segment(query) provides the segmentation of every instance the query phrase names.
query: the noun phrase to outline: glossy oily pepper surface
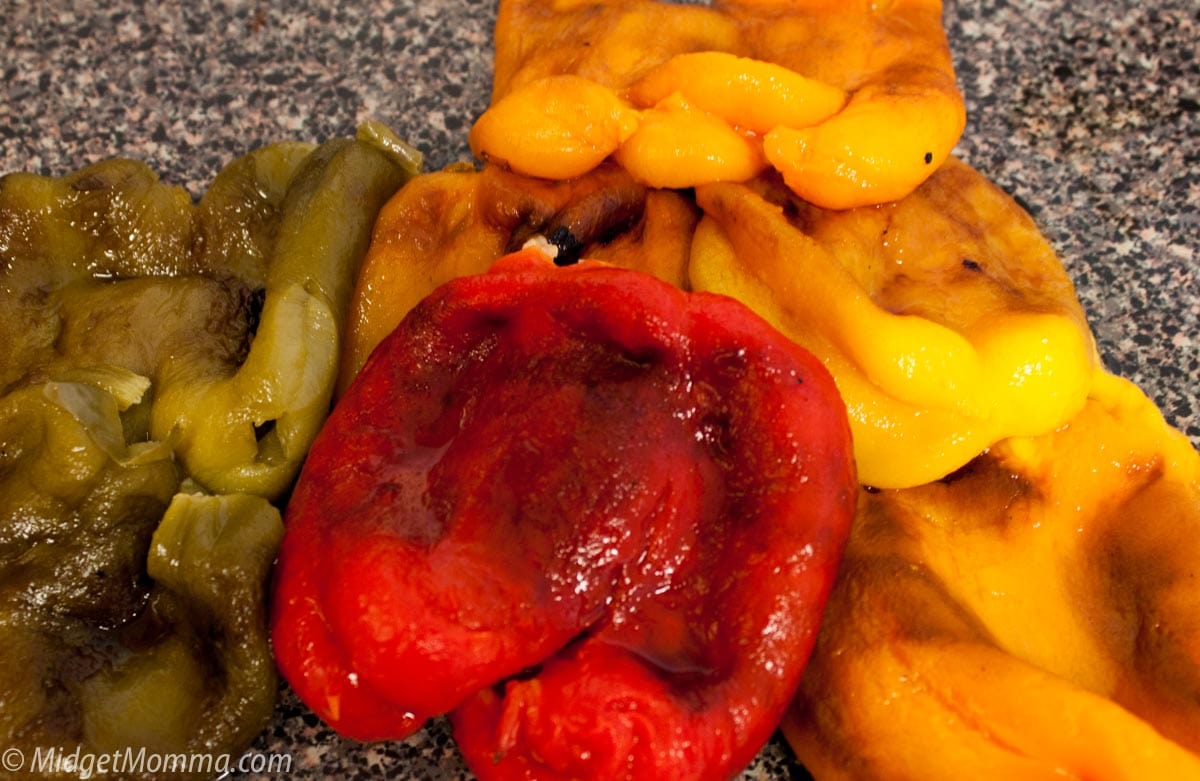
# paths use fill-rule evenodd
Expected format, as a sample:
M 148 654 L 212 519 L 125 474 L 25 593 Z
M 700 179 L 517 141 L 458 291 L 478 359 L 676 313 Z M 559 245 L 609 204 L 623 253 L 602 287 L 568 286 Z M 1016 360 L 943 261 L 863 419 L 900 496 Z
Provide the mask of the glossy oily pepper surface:
M 425 299 L 375 351 L 317 439 L 290 503 L 275 585 L 273 638 L 279 667 L 303 699 L 338 731 L 359 739 L 399 738 L 418 730 L 428 717 L 451 711 L 460 748 L 481 778 L 725 778 L 745 765 L 770 735 L 799 682 L 842 549 L 857 491 L 844 406 L 821 364 L 730 298 L 685 293 L 647 275 L 592 262 L 557 269 L 535 249 L 502 258 L 488 274 L 454 280 Z

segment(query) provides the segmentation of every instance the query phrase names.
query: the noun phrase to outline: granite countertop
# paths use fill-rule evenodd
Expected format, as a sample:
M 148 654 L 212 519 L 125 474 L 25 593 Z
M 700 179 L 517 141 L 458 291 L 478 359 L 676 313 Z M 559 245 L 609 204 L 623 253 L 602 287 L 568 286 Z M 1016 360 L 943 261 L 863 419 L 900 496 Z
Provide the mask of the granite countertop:
M 23 170 L 59 175 L 108 156 L 138 157 L 197 197 L 225 161 L 266 142 L 283 139 L 318 140 L 350 133 L 367 118 L 382 119 L 423 150 L 432 169 L 469 157 L 467 129 L 488 102 L 495 4 L 469 0 L 358 3 L 312 0 L 281 4 L 250 0 L 207 3 L 59 0 L 0 0 L 0 172 Z M 1077 286 L 1109 368 L 1134 380 L 1158 402 L 1167 418 L 1200 445 L 1200 410 L 1196 390 L 1200 367 L 1200 7 L 1192 0 L 1114 0 L 1069 4 L 1037 0 L 947 0 L 945 19 L 970 119 L 957 152 L 1025 205 L 1059 253 Z M 292 756 L 293 775 L 348 778 L 386 774 L 402 778 L 457 779 L 467 776 L 443 724 L 402 743 L 362 746 L 337 738 L 286 692 L 277 718 L 254 749 Z M 744 778 L 802 777 L 779 744 L 771 745 Z

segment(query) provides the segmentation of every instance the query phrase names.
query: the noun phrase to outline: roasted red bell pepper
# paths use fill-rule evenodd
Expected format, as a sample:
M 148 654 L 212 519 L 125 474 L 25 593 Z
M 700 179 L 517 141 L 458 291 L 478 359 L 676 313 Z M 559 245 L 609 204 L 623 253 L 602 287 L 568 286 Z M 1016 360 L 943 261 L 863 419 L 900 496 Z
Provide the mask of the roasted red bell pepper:
M 454 280 L 427 297 L 375 351 L 316 440 L 289 505 L 274 594 L 273 637 L 279 667 L 303 700 L 339 732 L 363 740 L 405 737 L 432 715 L 452 712 L 457 742 L 480 778 L 725 778 L 745 766 L 774 730 L 805 666 L 848 531 L 857 492 L 845 408 L 822 364 L 730 298 L 686 293 L 643 274 L 591 262 L 559 269 L 534 249 L 501 259 L 490 273 Z

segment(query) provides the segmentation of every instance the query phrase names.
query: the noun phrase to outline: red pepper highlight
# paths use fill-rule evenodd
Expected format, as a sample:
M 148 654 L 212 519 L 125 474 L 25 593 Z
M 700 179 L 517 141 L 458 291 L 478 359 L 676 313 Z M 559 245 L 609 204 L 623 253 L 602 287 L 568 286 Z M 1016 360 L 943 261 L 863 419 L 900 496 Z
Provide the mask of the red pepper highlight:
M 847 536 L 857 491 L 845 410 L 831 378 L 819 362 L 733 299 L 679 290 L 644 274 L 592 262 L 556 269 L 541 253 L 529 250 L 501 259 L 488 274 L 452 280 L 423 301 L 374 352 L 316 440 L 289 504 L 274 593 L 273 638 L 279 668 L 302 699 L 339 732 L 361 740 L 405 738 L 432 716 L 451 712 L 457 741 L 473 771 L 482 779 L 541 778 L 719 779 L 742 769 L 772 733 L 799 684 Z

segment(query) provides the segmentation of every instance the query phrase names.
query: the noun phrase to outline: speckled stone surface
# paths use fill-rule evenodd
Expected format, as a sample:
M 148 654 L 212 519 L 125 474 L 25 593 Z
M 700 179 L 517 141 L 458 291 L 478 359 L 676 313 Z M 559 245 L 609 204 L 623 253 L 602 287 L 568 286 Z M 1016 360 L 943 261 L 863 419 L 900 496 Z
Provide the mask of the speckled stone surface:
M 446 2 L 183 2 L 0 0 L 0 171 L 26 170 L 59 175 L 107 156 L 138 157 L 197 197 L 225 161 L 274 139 L 320 140 L 350 133 L 361 119 L 381 118 L 424 150 L 431 168 L 469 157 L 465 133 L 489 99 L 494 3 L 461 0 Z M 1200 172 L 1200 8 L 1194 0 L 1111 0 L 1066 4 L 1039 0 L 948 0 L 944 15 L 970 118 L 958 153 L 1023 203 L 1063 258 L 1093 324 L 1107 365 L 1147 389 L 1169 419 L 1200 445 Z M 285 691 L 277 717 L 254 750 L 289 754 L 295 776 L 344 779 L 378 777 L 447 780 L 469 778 L 441 722 L 406 742 L 365 746 L 339 739 Z M 776 741 L 743 778 L 804 778 Z

